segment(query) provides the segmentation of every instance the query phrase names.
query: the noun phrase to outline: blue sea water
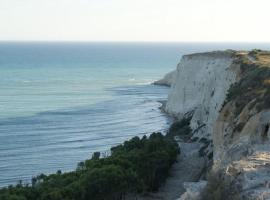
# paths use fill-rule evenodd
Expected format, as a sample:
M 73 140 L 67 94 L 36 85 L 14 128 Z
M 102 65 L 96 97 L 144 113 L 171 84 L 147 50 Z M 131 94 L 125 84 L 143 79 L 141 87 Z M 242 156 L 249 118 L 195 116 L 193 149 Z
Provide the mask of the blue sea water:
M 58 170 L 67 171 L 75 169 L 78 162 L 89 158 L 94 151 L 103 151 L 134 136 L 140 136 L 156 131 L 165 131 L 172 120 L 159 110 L 160 101 L 166 100 L 169 88 L 160 86 L 154 86 L 149 83 L 160 78 L 166 73 L 175 68 L 183 54 L 220 49 L 248 49 L 257 48 L 270 49 L 270 44 L 202 43 L 35 43 L 1 42 L 0 47 L 0 187 L 15 183 L 20 180 L 29 181 L 32 177 L 41 173 L 51 173 Z

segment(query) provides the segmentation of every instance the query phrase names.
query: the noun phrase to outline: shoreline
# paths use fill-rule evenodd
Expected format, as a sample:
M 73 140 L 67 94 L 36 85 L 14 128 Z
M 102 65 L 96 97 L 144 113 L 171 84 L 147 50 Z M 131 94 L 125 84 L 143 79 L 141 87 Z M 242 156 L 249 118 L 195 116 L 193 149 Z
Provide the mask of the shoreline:
M 158 100 L 148 105 L 152 105 L 154 107 L 149 107 L 145 112 L 144 110 L 146 110 L 142 108 L 145 113 L 147 111 L 154 113 L 150 115 L 155 115 L 156 117 L 156 113 L 161 113 L 157 115 L 160 117 L 158 118 L 162 119 L 167 128 L 156 129 L 155 131 L 157 132 L 161 132 L 166 133 L 169 126 L 172 122 L 171 118 L 166 115 L 166 113 L 161 112 L 159 109 L 160 104 Z M 75 169 L 76 165 L 79 161 L 84 160 L 88 158 L 89 154 L 94 153 L 94 151 L 87 151 L 87 152 L 83 154 L 86 155 L 77 161 L 71 163 L 72 165 L 71 167 L 67 167 L 70 169 L 66 169 L 66 167 L 62 168 L 58 167 L 54 168 L 54 170 L 46 171 L 48 170 L 42 171 L 44 170 L 37 170 L 40 168 L 35 168 L 37 169 L 35 173 L 31 173 L 31 174 L 28 179 L 22 178 L 24 184 L 25 183 L 26 184 L 31 182 L 31 177 L 35 176 L 41 173 L 49 174 L 53 173 L 59 169 L 60 169 L 65 172 L 67 172 L 71 171 Z M 134 132 L 126 133 L 122 135 L 121 131 L 120 130 L 118 136 L 121 136 L 120 140 L 115 144 L 113 145 L 109 145 L 108 143 L 108 147 L 104 150 L 102 150 L 103 154 L 108 155 L 108 152 L 110 148 L 116 145 L 121 143 L 131 137 L 136 136 L 143 137 L 144 134 L 149 135 L 154 131 L 147 131 L 146 129 L 146 132 L 141 131 L 134 134 Z M 1 184 L 1 188 L 6 187 L 11 184 L 16 184 L 20 182 L 21 176 L 22 175 L 19 175 L 17 180 L 15 181 L 7 181 L 7 184 Z M 147 84 L 147 88 L 150 87 L 150 88 L 154 87 L 158 89 L 156 90 L 159 92 L 161 91 L 157 88 L 161 88 L 158 86 L 152 86 L 149 84 Z M 142 101 L 138 103 L 140 103 L 143 105 L 147 106 L 147 102 Z M 152 126 L 155 121 L 151 120 Z M 160 124 L 153 125 L 157 127 L 160 126 L 158 125 Z M 71 112 L 77 112 L 79 111 L 72 109 L 75 110 Z M 145 89 L 147 90 L 143 92 L 146 92 L 150 89 Z M 57 113 L 61 113 L 63 112 L 58 111 L 57 112 Z M 41 115 L 44 116 L 47 112 Z M 149 129 L 153 129 L 155 128 L 151 127 Z M 90 108 L 86 107 L 88 111 L 89 109 Z M 62 164 L 60 165 L 56 165 L 59 166 L 63 166 Z M 78 109 L 82 110 L 83 108 Z M 133 87 L 137 87 L 136 85 Z M 4 183 L 4 179 L 2 179 L 3 181 Z M 160 95 L 163 96 L 163 94 Z M 93 107 L 92 104 L 91 107 Z M 150 121 L 150 119 L 147 120 Z

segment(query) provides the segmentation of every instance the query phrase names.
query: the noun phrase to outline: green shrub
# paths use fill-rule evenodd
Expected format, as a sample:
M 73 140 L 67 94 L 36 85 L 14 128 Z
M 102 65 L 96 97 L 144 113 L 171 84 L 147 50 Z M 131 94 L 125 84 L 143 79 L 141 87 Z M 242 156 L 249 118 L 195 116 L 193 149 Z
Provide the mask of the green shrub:
M 230 101 L 234 101 L 236 106 L 235 115 L 239 115 L 245 106 L 250 102 L 255 99 L 257 100 L 251 105 L 259 105 L 258 107 L 259 111 L 263 109 L 270 108 L 270 104 L 267 99 L 270 94 L 270 85 L 267 84 L 270 77 L 270 67 L 265 67 L 259 64 L 253 63 L 246 61 L 246 58 L 243 58 L 238 61 L 240 65 L 242 73 L 242 77 L 240 81 L 232 85 L 228 91 L 226 99 L 225 104 Z M 262 98 L 262 94 L 266 94 L 263 96 Z M 248 108 L 252 110 L 252 107 Z
M 135 137 L 128 141 L 111 149 L 111 156 L 104 158 L 100 158 L 100 153 L 94 153 L 91 159 L 79 163 L 76 171 L 65 173 L 58 172 L 47 176 L 42 174 L 32 179 L 32 186 L 24 186 L 20 184 L 16 186 L 11 186 L 7 188 L 0 189 L 0 199 L 3 200 L 91 200 L 117 200 L 124 199 L 127 194 L 135 194 L 150 191 L 156 191 L 168 176 L 169 170 L 172 164 L 176 161 L 177 155 L 179 151 L 178 146 L 174 141 L 164 136 L 160 133 L 152 133 L 148 139 L 145 135 L 143 138 Z
M 176 136 L 188 137 L 192 131 L 190 127 L 190 122 L 191 118 L 183 118 L 182 120 L 174 122 L 170 127 L 167 134 L 168 137 L 172 138 Z

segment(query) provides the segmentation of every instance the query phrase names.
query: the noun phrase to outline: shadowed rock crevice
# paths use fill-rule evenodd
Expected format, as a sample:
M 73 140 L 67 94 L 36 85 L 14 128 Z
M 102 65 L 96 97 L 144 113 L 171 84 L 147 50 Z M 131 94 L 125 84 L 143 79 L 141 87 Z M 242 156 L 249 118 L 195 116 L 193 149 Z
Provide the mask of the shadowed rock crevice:
M 264 141 L 268 140 L 268 134 L 269 128 L 269 124 L 266 124 L 264 127 L 262 135 L 263 142 Z

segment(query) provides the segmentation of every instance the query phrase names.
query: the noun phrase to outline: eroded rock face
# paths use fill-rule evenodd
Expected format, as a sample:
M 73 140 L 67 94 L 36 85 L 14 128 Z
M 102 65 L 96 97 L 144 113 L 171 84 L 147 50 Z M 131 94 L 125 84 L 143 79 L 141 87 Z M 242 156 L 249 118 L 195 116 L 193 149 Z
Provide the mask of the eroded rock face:
M 186 190 L 186 192 L 182 195 L 180 199 L 177 200 L 196 200 L 200 199 L 201 194 L 203 190 L 206 186 L 207 182 L 205 181 L 200 181 L 198 182 L 188 182 L 184 183 L 184 187 Z
M 176 70 L 173 71 L 168 73 L 162 78 L 163 79 L 158 80 L 153 83 L 155 85 L 161 85 L 170 87 L 174 81 L 176 76 Z
M 219 111 L 226 97 L 227 90 L 229 89 L 230 85 L 236 81 L 237 74 L 239 70 L 239 67 L 233 63 L 234 58 L 231 52 L 227 51 L 222 51 L 218 52 L 201 53 L 183 56 L 182 59 L 177 68 L 175 80 L 172 85 L 171 91 L 169 95 L 165 110 L 172 115 L 181 118 L 187 113 L 193 111 L 193 116 L 191 122 L 191 129 L 196 130 L 194 137 L 200 137 L 211 138 L 214 123 L 218 116 Z
M 228 103 L 221 112 L 215 126 L 213 134 L 214 150 L 214 164 L 213 169 L 217 171 L 220 170 L 225 170 L 225 175 L 234 180 L 234 184 L 242 186 L 241 187 L 239 192 L 244 199 L 261 200 L 270 199 L 270 131 L 269 127 L 270 123 L 270 110 L 264 110 L 258 113 L 255 112 L 255 107 L 247 112 L 249 105 L 246 106 L 241 113 L 238 118 L 232 118 L 234 106 L 230 105 L 233 103 Z M 242 128 L 238 131 L 237 127 L 243 118 L 247 120 L 246 121 Z
M 269 92 L 269 87 L 268 82 L 270 83 L 269 71 L 265 70 L 262 73 L 256 73 L 267 64 L 260 62 L 260 58 L 249 60 L 249 52 L 215 52 L 187 55 L 183 57 L 177 68 L 176 74 L 168 99 L 165 110 L 169 113 L 179 118 L 183 117 L 188 113 L 192 113 L 191 126 L 194 134 L 192 138 L 204 138 L 213 143 L 213 159 L 213 163 L 212 171 L 221 174 L 223 179 L 229 181 L 231 185 L 243 199 L 258 200 L 265 200 L 270 199 L 270 119 Z M 185 185 L 187 191 L 180 199 L 199 199 L 200 193 L 197 187 L 200 182 Z M 228 98 L 225 103 L 226 94 L 233 83 L 241 83 L 241 81 L 252 83 L 248 85 L 255 87 L 238 87 L 245 93 L 234 90 L 233 98 Z M 270 61 L 270 53 L 266 54 L 261 54 L 264 62 L 267 55 Z M 261 85 L 252 84 L 259 80 L 262 82 Z M 263 77 L 257 79 L 259 74 Z M 247 99 L 245 94 L 250 95 Z

